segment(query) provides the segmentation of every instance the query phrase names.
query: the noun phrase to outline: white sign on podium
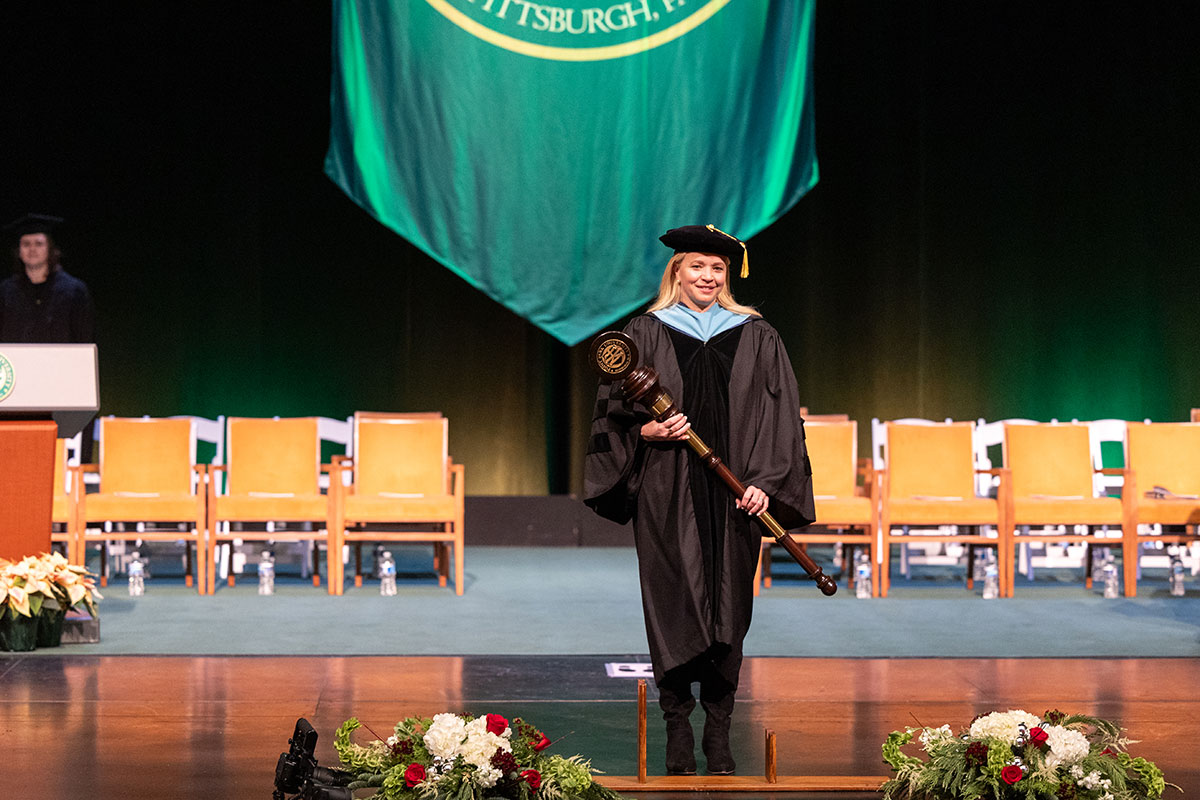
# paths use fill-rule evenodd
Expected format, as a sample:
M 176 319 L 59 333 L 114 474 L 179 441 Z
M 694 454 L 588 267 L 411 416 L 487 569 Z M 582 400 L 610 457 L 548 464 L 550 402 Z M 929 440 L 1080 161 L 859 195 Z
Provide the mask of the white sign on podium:
M 18 344 L 0 343 L 0 417 L 52 417 L 58 425 L 60 438 L 68 438 L 79 432 L 100 408 L 96 344 Z

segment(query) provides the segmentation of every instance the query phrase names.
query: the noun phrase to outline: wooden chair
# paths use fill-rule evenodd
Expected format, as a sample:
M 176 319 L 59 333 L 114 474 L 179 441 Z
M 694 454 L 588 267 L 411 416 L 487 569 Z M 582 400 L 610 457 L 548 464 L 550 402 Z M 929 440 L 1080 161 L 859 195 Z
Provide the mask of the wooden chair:
M 195 464 L 195 432 L 190 420 L 104 417 L 100 421 L 100 455 L 98 465 L 83 465 L 83 471 L 99 471 L 99 492 L 78 495 L 82 534 L 79 538 L 81 559 L 88 542 L 99 542 L 101 547 L 101 584 L 107 583 L 107 541 L 181 541 L 185 542 L 186 586 L 196 585 L 200 594 L 205 593 L 205 493 L 203 489 L 204 469 Z M 96 529 L 88 527 L 88 523 L 100 523 L 104 527 Z M 179 523 L 189 526 L 190 530 L 180 529 Z
M 1200 522 L 1200 423 L 1130 423 L 1127 428 L 1126 449 L 1127 476 L 1122 498 L 1130 507 L 1130 513 L 1137 525 L 1159 525 L 1182 526 L 1182 532 L 1172 533 L 1126 535 L 1124 575 L 1127 597 L 1136 596 L 1138 556 L 1142 544 L 1152 542 L 1167 544 L 1188 544 L 1198 540 L 1197 526 Z
M 852 588 L 856 578 L 853 567 L 855 550 L 862 547 L 869 557 L 874 551 L 878 519 L 878 512 L 875 474 L 870 459 L 857 460 L 857 422 L 846 420 L 827 421 L 815 420 L 811 416 L 805 419 L 806 446 L 813 469 L 813 483 L 816 511 L 816 524 L 791 535 L 800 545 L 838 543 L 843 545 L 843 565 L 848 577 L 847 585 Z M 771 587 L 770 562 L 772 536 L 764 536 L 755 581 L 755 595 L 759 590 L 760 580 L 767 587 Z M 878 594 L 878 570 L 872 570 L 872 597 Z
M 453 552 L 455 593 L 463 594 L 464 568 L 464 465 L 454 463 L 448 454 L 448 421 L 438 413 L 408 414 L 360 413 L 354 416 L 354 457 L 335 458 L 331 480 L 335 523 L 333 528 L 336 545 L 354 543 L 356 552 L 356 586 L 362 585 L 360 551 L 362 542 L 432 542 L 440 585 L 445 586 L 449 578 L 450 548 Z M 348 486 L 342 476 L 344 470 L 352 474 Z M 339 575 L 338 589 L 343 585 Z
M 1083 544 L 1088 547 L 1085 565 L 1085 586 L 1092 588 L 1092 557 L 1095 546 L 1121 545 L 1125 559 L 1130 557 L 1124 543 L 1136 531 L 1132 516 L 1119 498 L 1096 495 L 1088 426 L 1075 423 L 1026 424 L 1005 424 L 1004 431 L 1004 463 L 1011 473 L 1011 491 L 1008 495 L 1008 514 L 1013 530 L 1012 552 L 1025 543 Z M 1097 533 L 1096 526 L 1111 526 L 1122 530 L 1122 539 L 1105 538 Z M 1001 568 L 1007 570 L 1009 591 L 1015 588 L 1015 572 L 1011 561 L 1001 562 Z M 1031 526 L 1069 526 L 1064 533 L 1044 531 Z M 1074 529 L 1077 525 L 1088 526 L 1088 533 L 1077 533 Z M 1126 592 L 1129 597 L 1130 585 L 1127 581 Z
M 70 464 L 67 451 L 67 440 L 57 438 L 54 468 L 52 510 L 52 524 L 59 527 L 51 532 L 51 542 L 65 545 L 68 561 L 73 564 L 83 564 L 83 551 L 79 538 L 80 526 L 78 497 L 82 492 L 81 474 L 78 468 Z
M 900 574 L 907 578 L 914 564 L 931 564 L 944 563 L 949 559 L 957 561 L 959 556 L 951 554 L 949 545 L 940 541 L 919 541 L 920 537 L 913 537 L 913 541 L 901 545 L 899 556 Z M 881 476 L 886 465 L 887 431 L 888 422 L 872 417 L 871 426 L 872 446 L 871 444 L 872 462 L 877 475 Z M 977 482 L 981 487 L 978 491 L 979 496 L 995 496 L 995 491 L 989 488 L 995 476 L 977 472 Z M 893 424 L 920 425 L 937 425 L 939 421 L 923 418 L 900 418 L 889 421 Z M 969 571 L 967 581 L 968 588 L 973 588 L 972 575 Z M 977 463 L 975 468 L 990 468 L 990 464 Z M 952 418 L 944 418 L 945 423 L 953 422 Z M 978 440 L 978 429 L 974 438 Z
M 321 542 L 330 544 L 329 536 L 331 513 L 329 498 L 319 492 L 319 475 L 329 468 L 320 464 L 320 444 L 317 418 L 231 418 L 227 420 L 226 451 L 228 464 L 209 467 L 208 528 L 209 569 L 207 576 L 208 591 L 215 591 L 217 566 L 214 552 L 219 543 L 236 540 L 275 542 L 310 542 L 313 562 L 313 586 L 320 586 L 319 554 Z M 230 528 L 233 523 L 263 524 L 265 530 L 238 530 Z M 337 574 L 339 558 L 329 557 L 327 574 L 331 579 Z M 234 586 L 235 578 L 230 570 L 227 583 Z M 330 580 L 329 593 L 334 594 L 335 583 Z M 275 527 L 283 522 L 289 527 Z
M 997 548 L 999 564 L 1011 562 L 1011 524 L 1005 514 L 1009 482 L 1006 468 L 984 470 L 1001 478 L 997 498 L 976 496 L 972 422 L 951 422 L 940 424 L 904 424 L 889 422 L 886 426 L 885 467 L 882 478 L 879 537 L 881 545 L 876 556 L 880 581 L 880 595 L 886 598 L 890 584 L 890 554 L 892 545 L 926 541 L 971 545 Z M 940 526 L 973 526 L 976 532 L 966 533 L 959 529 L 948 532 L 909 533 L 909 526 L 936 529 Z M 1001 597 L 1009 595 L 1006 570 L 1000 569 L 998 574 Z M 995 538 L 983 535 L 983 526 L 993 526 L 998 530 Z M 895 525 L 905 528 L 901 533 L 892 533 Z

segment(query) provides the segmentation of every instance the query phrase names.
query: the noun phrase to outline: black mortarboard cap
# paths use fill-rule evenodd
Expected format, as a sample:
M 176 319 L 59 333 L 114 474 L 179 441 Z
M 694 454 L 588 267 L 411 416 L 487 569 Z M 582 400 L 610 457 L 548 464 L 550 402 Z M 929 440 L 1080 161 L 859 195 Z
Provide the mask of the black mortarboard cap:
M 64 220 L 59 217 L 32 213 L 28 213 L 5 225 L 3 230 L 7 237 L 18 239 L 28 234 L 39 233 L 51 234 L 57 225 L 61 224 Z
M 722 231 L 710 224 L 685 226 L 673 229 L 660 237 L 660 242 L 677 252 L 697 252 L 716 253 L 729 259 L 731 265 L 740 263 L 740 277 L 744 278 L 748 276 L 748 256 L 745 244 L 736 237 Z

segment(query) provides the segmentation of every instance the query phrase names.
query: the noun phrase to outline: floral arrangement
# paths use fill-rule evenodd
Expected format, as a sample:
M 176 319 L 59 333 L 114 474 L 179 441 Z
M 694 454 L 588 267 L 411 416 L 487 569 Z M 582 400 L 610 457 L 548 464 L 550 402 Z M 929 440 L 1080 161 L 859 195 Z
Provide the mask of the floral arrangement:
M 882 746 L 884 759 L 896 774 L 881 787 L 885 800 L 952 798 L 962 800 L 1021 798 L 1052 800 L 1157 800 L 1167 785 L 1160 770 L 1150 761 L 1127 754 L 1126 747 L 1134 742 L 1122 737 L 1122 729 L 1114 723 L 1090 716 L 1048 711 L 1040 718 L 1019 709 L 979 716 L 957 737 L 949 726 L 913 728 L 892 732 Z M 917 737 L 928 760 L 905 755 L 900 749 Z
M 38 616 L 44 611 L 61 611 L 82 604 L 96 617 L 95 601 L 103 598 L 96 589 L 93 576 L 84 567 L 71 564 L 58 552 L 36 556 L 28 556 L 16 563 L 0 558 L 0 610 L 5 610 L 13 618 L 19 615 L 30 617 Z
M 593 781 L 591 764 L 579 756 L 565 757 L 545 752 L 552 742 L 541 731 L 517 717 L 510 722 L 499 714 L 476 716 L 442 713 L 430 718 L 411 717 L 398 722 L 388 740 L 377 738 L 364 746 L 351 741 L 351 735 L 362 725 L 355 717 L 348 720 L 338 729 L 334 744 L 343 769 L 356 774 L 357 780 L 349 785 L 350 789 L 377 788 L 375 797 L 390 800 L 481 800 L 493 798 L 520 800 L 619 800 L 619 795 Z

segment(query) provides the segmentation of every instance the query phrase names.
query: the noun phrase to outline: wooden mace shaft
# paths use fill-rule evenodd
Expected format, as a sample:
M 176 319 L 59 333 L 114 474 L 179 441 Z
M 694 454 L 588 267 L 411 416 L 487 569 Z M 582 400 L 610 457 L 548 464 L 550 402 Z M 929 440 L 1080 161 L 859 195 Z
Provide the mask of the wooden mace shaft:
M 642 366 L 635 369 L 625 380 L 622 390 L 626 397 L 644 404 L 659 422 L 681 412 L 667 392 L 660 387 L 657 373 L 650 367 Z M 769 512 L 764 512 L 756 517 L 776 540 L 806 572 L 808 577 L 814 581 L 823 594 L 830 596 L 836 592 L 837 586 L 806 553 Z M 739 499 L 744 496 L 746 488 L 711 449 L 700 438 L 690 427 L 686 438 L 688 444 L 708 468 L 714 472 Z

